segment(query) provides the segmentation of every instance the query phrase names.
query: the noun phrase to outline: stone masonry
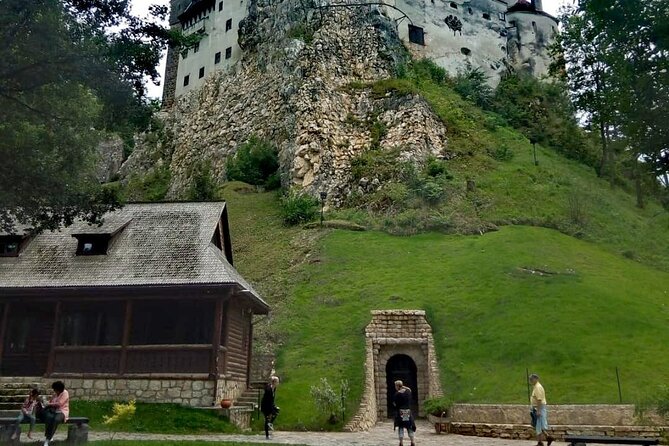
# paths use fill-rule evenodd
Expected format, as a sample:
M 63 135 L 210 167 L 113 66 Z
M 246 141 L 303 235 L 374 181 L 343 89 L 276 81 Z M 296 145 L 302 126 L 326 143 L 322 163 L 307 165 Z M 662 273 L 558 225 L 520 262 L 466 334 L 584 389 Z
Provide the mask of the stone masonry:
M 369 430 L 378 420 L 388 417 L 386 406 L 387 397 L 386 376 L 386 365 L 391 357 L 398 354 L 408 355 L 415 362 L 417 369 L 419 416 L 425 415 L 421 409 L 422 400 L 443 395 L 431 327 L 425 317 L 425 312 L 420 310 L 382 310 L 372 312 L 372 320 L 365 330 L 366 339 L 365 390 L 359 411 L 346 427 L 348 431 Z

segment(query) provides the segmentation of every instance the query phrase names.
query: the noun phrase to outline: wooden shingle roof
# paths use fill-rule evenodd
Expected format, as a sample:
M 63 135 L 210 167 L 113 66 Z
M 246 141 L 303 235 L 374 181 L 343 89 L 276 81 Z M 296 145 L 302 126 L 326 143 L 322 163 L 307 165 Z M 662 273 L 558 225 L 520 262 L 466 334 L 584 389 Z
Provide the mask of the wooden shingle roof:
M 0 288 L 37 288 L 166 285 L 238 285 L 237 289 L 244 290 L 263 308 L 268 306 L 230 263 L 224 254 L 212 241 L 225 209 L 225 202 L 183 203 L 156 203 L 128 204 L 122 208 L 106 215 L 102 226 L 92 226 L 82 221 L 59 231 L 45 232 L 29 239 L 17 257 L 0 258 Z M 113 234 L 106 255 L 76 255 L 78 240 L 73 236 L 82 234 Z

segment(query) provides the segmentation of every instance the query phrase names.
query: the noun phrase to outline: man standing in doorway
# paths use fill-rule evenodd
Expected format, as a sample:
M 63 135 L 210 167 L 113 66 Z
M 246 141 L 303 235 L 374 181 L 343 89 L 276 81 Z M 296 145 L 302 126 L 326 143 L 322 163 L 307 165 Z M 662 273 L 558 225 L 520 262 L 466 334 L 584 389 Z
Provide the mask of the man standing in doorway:
M 538 441 L 537 446 L 543 446 L 543 441 L 547 440 L 548 446 L 550 446 L 554 440 L 548 433 L 547 402 L 544 389 L 542 385 L 539 381 L 539 376 L 533 373 L 529 378 L 530 383 L 533 387 L 533 388 L 530 400 L 533 411 L 536 417 L 536 424 L 535 429 Z

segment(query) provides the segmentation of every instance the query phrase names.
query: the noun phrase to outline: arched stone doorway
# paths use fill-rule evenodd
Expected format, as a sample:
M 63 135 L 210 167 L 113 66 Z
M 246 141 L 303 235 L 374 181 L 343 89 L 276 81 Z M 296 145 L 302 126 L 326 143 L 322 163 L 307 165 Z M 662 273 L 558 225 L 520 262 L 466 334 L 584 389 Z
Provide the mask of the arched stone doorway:
M 386 364 L 387 405 L 387 410 L 388 418 L 392 418 L 396 412 L 393 403 L 393 397 L 396 392 L 394 382 L 400 380 L 411 389 L 412 395 L 411 408 L 414 414 L 418 414 L 418 373 L 416 364 L 410 356 L 403 354 L 396 354 L 389 359 Z

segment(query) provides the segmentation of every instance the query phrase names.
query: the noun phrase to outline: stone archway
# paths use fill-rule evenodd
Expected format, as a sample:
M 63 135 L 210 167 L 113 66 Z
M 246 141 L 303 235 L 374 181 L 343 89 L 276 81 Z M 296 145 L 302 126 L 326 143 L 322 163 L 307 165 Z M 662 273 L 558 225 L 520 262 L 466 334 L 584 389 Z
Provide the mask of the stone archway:
M 390 416 L 392 411 L 388 405 L 389 391 L 386 366 L 393 356 L 403 355 L 411 359 L 416 368 L 416 388 L 414 392 L 418 416 L 424 416 L 421 406 L 423 401 L 428 398 L 442 395 L 440 379 L 431 328 L 425 317 L 425 312 L 421 310 L 384 310 L 380 311 L 372 311 L 372 319 L 365 331 L 366 341 L 365 388 L 359 412 L 345 428 L 352 431 L 366 430 L 376 424 L 377 420 Z
M 415 362 L 410 356 L 403 354 L 398 354 L 391 357 L 386 363 L 387 417 L 390 418 L 395 414 L 395 409 L 393 403 L 393 397 L 395 393 L 395 381 L 401 380 L 405 386 L 410 388 L 412 393 L 411 409 L 415 413 L 419 413 L 418 384 L 418 380 L 417 367 Z

